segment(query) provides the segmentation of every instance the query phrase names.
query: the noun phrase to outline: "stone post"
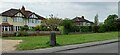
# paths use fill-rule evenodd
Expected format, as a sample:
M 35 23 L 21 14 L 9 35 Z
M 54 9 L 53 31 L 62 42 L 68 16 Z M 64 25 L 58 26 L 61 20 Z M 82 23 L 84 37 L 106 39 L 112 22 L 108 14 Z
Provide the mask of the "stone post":
M 53 30 L 50 34 L 50 44 L 51 46 L 55 46 L 56 44 L 56 34 Z

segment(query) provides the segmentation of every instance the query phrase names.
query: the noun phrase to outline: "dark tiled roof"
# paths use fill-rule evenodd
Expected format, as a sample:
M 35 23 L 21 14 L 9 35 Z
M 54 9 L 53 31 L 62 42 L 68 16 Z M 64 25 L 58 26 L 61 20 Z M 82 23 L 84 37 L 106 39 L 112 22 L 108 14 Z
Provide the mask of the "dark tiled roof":
M 17 9 L 11 9 L 6 11 L 0 14 L 3 16 L 13 16 L 20 11 Z
M 85 19 L 83 18 L 85 17 L 76 17 L 72 20 L 75 22 L 83 22 L 94 23 Z
M 120 22 L 120 18 L 114 21 L 119 22 Z
M 46 19 L 43 17 L 38 15 L 33 12 L 26 10 L 24 10 L 26 9 L 22 7 L 21 11 L 20 9 L 11 9 L 4 12 L 0 14 L 1 16 L 5 16 L 14 17 L 14 15 L 15 15 L 19 12 L 23 14 L 25 18 L 29 18 L 31 14 L 35 14 L 39 19 Z

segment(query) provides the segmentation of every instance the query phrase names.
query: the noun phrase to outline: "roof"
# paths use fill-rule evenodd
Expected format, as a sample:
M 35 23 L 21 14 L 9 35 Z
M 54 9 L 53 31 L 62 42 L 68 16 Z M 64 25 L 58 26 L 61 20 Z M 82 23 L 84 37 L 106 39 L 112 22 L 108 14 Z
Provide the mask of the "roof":
M 10 9 L 0 14 L 2 16 L 6 16 L 13 17 L 19 12 L 23 14 L 25 18 L 29 18 L 30 16 L 30 15 L 34 14 L 40 19 L 45 19 L 45 18 L 35 13 L 28 10 L 25 10 L 24 6 L 20 9 Z
M 20 11 L 17 9 L 11 9 L 6 11 L 2 13 L 1 12 L 1 16 L 13 16 Z
M 80 17 L 76 17 L 72 20 L 75 22 L 83 22 L 94 23 L 88 20 L 84 19 L 84 16 Z
M 119 22 L 120 22 L 120 18 L 114 21 Z

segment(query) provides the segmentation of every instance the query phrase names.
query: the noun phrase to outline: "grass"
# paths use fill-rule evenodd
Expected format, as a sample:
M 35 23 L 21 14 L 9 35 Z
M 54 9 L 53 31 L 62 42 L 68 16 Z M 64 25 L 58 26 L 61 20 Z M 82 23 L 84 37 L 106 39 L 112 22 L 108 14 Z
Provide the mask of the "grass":
M 90 42 L 99 41 L 113 39 L 118 38 L 118 32 L 109 32 L 105 33 L 99 33 L 85 34 L 77 34 L 63 35 L 57 35 L 57 40 L 56 38 L 58 45 L 58 46 L 65 45 L 74 44 L 78 44 Z M 17 50 L 28 50 L 32 49 L 45 48 L 52 47 L 48 44 L 49 40 L 49 36 L 31 36 L 33 37 L 29 36 L 27 37 L 3 37 L 3 39 L 10 39 L 19 40 L 23 40 L 23 42 L 17 46 Z

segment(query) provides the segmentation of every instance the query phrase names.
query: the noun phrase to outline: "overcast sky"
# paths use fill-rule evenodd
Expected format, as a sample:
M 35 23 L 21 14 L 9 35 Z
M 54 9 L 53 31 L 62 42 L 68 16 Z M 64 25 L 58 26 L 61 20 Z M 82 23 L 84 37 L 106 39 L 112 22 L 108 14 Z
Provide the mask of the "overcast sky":
M 70 1 L 64 0 L 65 1 L 59 0 L 60 1 L 56 0 L 32 0 L 33 1 L 27 0 L 0 0 L 0 13 L 1 13 L 12 8 L 19 9 L 23 6 L 25 6 L 26 10 L 29 10 L 38 14 L 41 16 L 45 17 L 51 15 L 49 14 L 53 14 L 55 16 L 62 18 L 68 18 L 72 19 L 77 16 L 85 16 L 85 19 L 87 19 L 91 21 L 94 21 L 94 18 L 97 13 L 99 17 L 98 17 L 100 22 L 103 22 L 106 18 L 109 15 L 114 14 L 118 14 L 118 0 L 104 0 L 106 1 L 98 0 L 91 0 L 93 1 L 87 0 L 82 1 L 76 0 L 68 0 Z

